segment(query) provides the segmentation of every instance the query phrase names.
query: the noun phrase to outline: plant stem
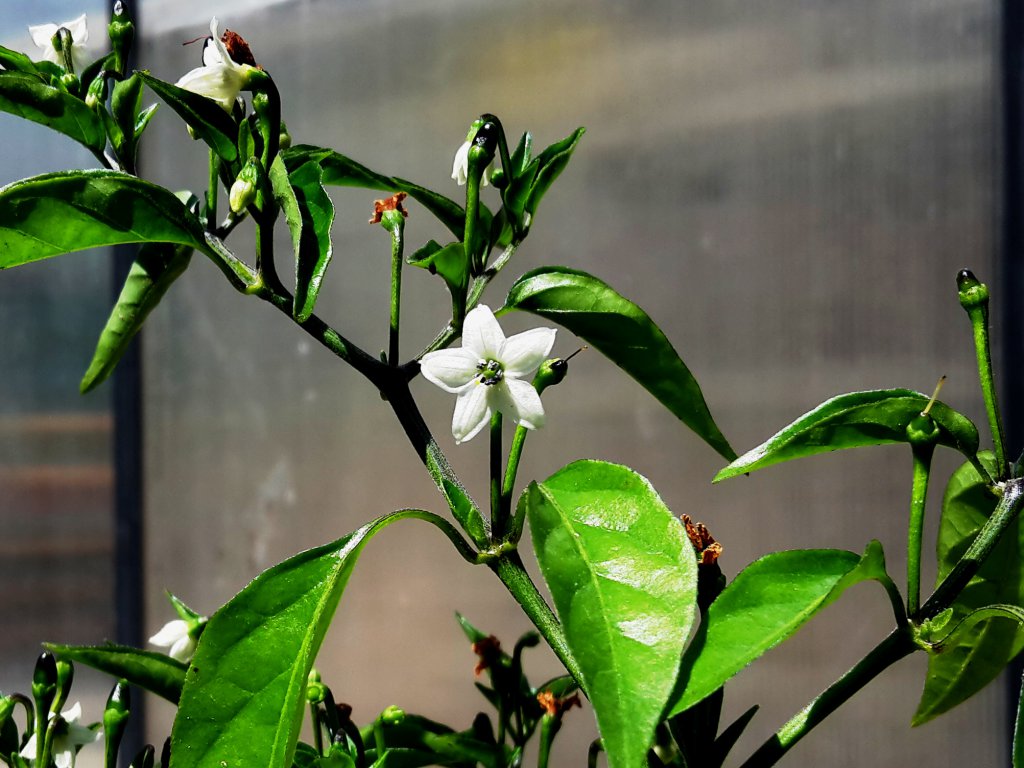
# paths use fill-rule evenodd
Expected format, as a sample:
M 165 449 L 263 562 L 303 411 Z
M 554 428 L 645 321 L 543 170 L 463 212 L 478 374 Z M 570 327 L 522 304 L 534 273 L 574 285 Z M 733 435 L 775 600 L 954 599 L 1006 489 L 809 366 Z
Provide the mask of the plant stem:
M 490 431 L 490 508 L 492 535 L 495 540 L 501 540 L 507 527 L 507 517 L 503 513 L 501 502 L 502 492 L 502 415 L 499 410 L 491 416 Z
M 529 431 L 520 425 L 515 430 L 507 461 L 503 484 L 501 490 L 500 504 L 503 516 L 507 519 L 511 517 L 511 498 L 514 490 L 515 482 L 526 438 Z
M 489 563 L 491 568 L 520 605 L 578 685 L 582 691 L 586 692 L 582 673 L 568 646 L 563 629 L 554 614 L 530 577 L 523 564 L 518 552 L 510 552 Z
M 794 745 L 827 717 L 885 669 L 917 649 L 907 628 L 897 628 L 865 657 L 799 712 L 742 764 L 742 768 L 765 768 L 776 764 Z
M 1013 479 L 1005 482 L 1002 487 L 1003 494 L 993 512 L 967 550 L 951 571 L 920 610 L 917 618 L 921 620 L 931 618 L 948 608 L 980 568 L 1007 529 L 1017 517 L 1024 503 L 1024 479 Z
M 392 253 L 391 270 L 390 321 L 388 362 L 393 367 L 398 366 L 399 356 L 399 334 L 402 272 L 403 262 L 403 245 L 404 217 L 398 213 L 396 222 L 389 229 L 391 236 Z
M 923 529 L 931 462 L 934 451 L 934 443 L 912 445 L 913 461 L 913 476 L 907 544 L 907 612 L 910 616 L 916 613 L 920 605 L 921 563 Z
M 219 184 L 219 158 L 212 148 L 209 151 L 209 172 L 208 185 L 206 195 L 206 207 L 205 214 L 207 231 L 212 231 L 215 229 L 217 217 L 217 203 Z

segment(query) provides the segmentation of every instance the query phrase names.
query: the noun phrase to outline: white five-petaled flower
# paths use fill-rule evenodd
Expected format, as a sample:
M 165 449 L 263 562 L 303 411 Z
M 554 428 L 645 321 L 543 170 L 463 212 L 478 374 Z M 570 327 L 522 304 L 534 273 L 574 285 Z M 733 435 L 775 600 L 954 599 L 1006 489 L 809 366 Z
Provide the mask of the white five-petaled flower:
M 486 425 L 494 412 L 500 412 L 525 428 L 534 429 L 543 426 L 545 415 L 539 395 L 529 379 L 547 357 L 554 343 L 556 329 L 537 328 L 506 338 L 489 307 L 479 305 L 467 314 L 462 331 L 463 344 L 461 348 L 429 352 L 420 360 L 421 372 L 427 380 L 448 392 L 458 395 L 453 418 L 452 433 L 458 443 L 471 439 Z
M 197 642 L 190 631 L 192 627 L 189 622 L 181 619 L 176 619 L 167 623 L 153 636 L 149 638 L 149 643 L 161 647 L 169 648 L 168 655 L 178 661 L 186 663 L 190 660 L 196 648 Z
M 207 39 L 203 51 L 203 66 L 192 70 L 179 79 L 176 86 L 210 98 L 217 102 L 230 113 L 241 90 L 245 88 L 249 81 L 250 74 L 255 68 L 248 64 L 238 63 L 232 59 L 219 33 L 217 18 L 213 17 L 210 24 L 211 38 Z
M 94 731 L 87 727 L 78 724 L 82 714 L 80 703 L 76 702 L 71 708 L 61 713 L 61 720 L 55 728 L 52 750 L 53 761 L 58 768 L 73 768 L 78 747 L 98 741 L 102 735 L 101 731 Z M 29 760 L 34 760 L 36 756 L 36 737 L 34 733 L 20 752 L 20 756 Z M 55 713 L 51 712 L 49 716 L 50 721 L 55 718 Z
M 71 37 L 71 52 L 73 64 L 76 70 L 80 71 L 86 62 L 86 48 L 88 40 L 86 13 L 76 19 L 58 24 L 45 24 L 29 26 L 28 30 L 34 44 L 40 49 L 43 59 L 63 67 L 65 63 L 62 52 L 54 46 L 53 38 L 61 28 L 66 29 Z

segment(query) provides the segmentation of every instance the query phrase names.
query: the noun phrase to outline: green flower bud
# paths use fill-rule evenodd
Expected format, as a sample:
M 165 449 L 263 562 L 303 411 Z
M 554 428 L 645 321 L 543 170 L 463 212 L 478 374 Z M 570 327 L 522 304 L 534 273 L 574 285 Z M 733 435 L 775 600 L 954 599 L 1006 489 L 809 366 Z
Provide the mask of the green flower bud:
M 127 61 L 134 41 L 135 31 L 133 22 L 128 12 L 126 3 L 122 0 L 116 0 L 113 6 L 110 22 L 108 26 L 108 34 L 115 57 L 115 69 L 122 74 L 126 71 Z
M 60 712 L 68 698 L 74 677 L 74 671 L 73 662 L 66 660 L 59 659 L 56 661 L 57 681 L 57 694 L 51 707 L 51 711 L 55 713 Z
M 906 436 L 912 446 L 923 446 L 935 444 L 939 438 L 940 432 L 939 428 L 933 419 L 927 413 L 923 413 L 908 424 L 905 430 Z
M 43 651 L 38 658 L 33 672 L 32 693 L 36 703 L 37 710 L 43 718 L 49 710 L 57 692 L 58 678 L 56 659 L 49 651 Z
M 279 148 L 282 150 L 289 148 L 293 142 L 290 134 L 287 129 L 286 124 L 282 120 L 279 138 Z
M 229 194 L 229 205 L 232 212 L 236 214 L 241 213 L 254 203 L 256 199 L 260 177 L 259 169 L 256 158 L 254 157 L 249 159 L 232 185 Z
M 315 682 L 308 682 L 306 690 L 306 698 L 309 703 L 317 704 L 322 703 L 325 699 L 327 691 L 327 687 L 321 682 L 317 681 Z
M 91 83 L 85 98 L 85 103 L 87 107 L 94 110 L 105 104 L 107 99 L 107 84 L 106 79 L 101 72 Z
M 966 310 L 970 310 L 976 307 L 988 305 L 989 293 L 986 285 L 980 282 L 970 270 L 964 269 L 957 274 L 958 295 L 961 306 Z
M 406 714 L 404 710 L 393 705 L 386 708 L 379 716 L 379 721 L 385 725 L 399 725 L 404 721 Z
M 568 365 L 567 361 L 560 358 L 553 358 L 543 362 L 535 375 L 532 383 L 538 393 L 542 393 L 547 387 L 556 385 L 562 382 L 567 374 L 568 369 Z
M 119 747 L 126 729 L 130 715 L 130 691 L 126 681 L 120 680 L 113 688 L 107 700 L 103 716 L 103 731 L 105 739 L 105 768 L 116 768 Z
M 63 89 L 70 94 L 74 95 L 78 95 L 81 84 L 78 77 L 73 73 L 67 72 L 60 77 L 60 84 Z

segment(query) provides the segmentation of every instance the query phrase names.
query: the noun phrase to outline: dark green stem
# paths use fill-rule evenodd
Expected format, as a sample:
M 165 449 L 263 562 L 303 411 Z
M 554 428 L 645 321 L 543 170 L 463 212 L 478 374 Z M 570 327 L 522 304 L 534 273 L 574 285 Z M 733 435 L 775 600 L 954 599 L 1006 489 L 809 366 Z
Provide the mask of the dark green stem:
M 269 216 L 263 213 L 256 225 L 256 270 L 263 284 L 275 294 L 285 294 L 286 290 L 281 282 L 276 270 L 274 259 L 274 225 L 276 216 Z
M 491 418 L 490 429 L 490 508 L 492 535 L 499 542 L 507 529 L 507 516 L 503 514 L 501 502 L 502 494 L 502 415 L 500 411 L 494 413 Z
M 325 756 L 323 740 L 322 725 L 319 710 L 319 704 L 311 701 L 310 706 L 311 724 L 315 750 L 320 756 Z
M 563 629 L 549 606 L 526 571 L 518 552 L 512 552 L 503 555 L 488 564 L 516 600 L 574 679 L 582 691 L 586 691 L 581 671 L 569 648 Z
M 897 628 L 865 657 L 792 718 L 771 738 L 767 741 L 743 764 L 741 768 L 764 768 L 775 765 L 791 748 L 827 717 L 885 669 L 917 649 L 908 628 Z
M 950 606 L 964 588 L 977 572 L 1005 532 L 1017 517 L 1024 503 L 1024 480 L 1014 479 L 1005 482 L 1002 486 L 1002 495 L 996 507 L 968 549 L 920 610 L 917 619 L 922 620 L 932 618 Z
M 921 563 L 923 527 L 932 456 L 934 452 L 934 443 L 912 446 L 913 460 L 913 475 L 907 545 L 907 613 L 914 616 L 920 605 Z
M 526 438 L 529 431 L 520 425 L 515 430 L 506 465 L 505 473 L 501 491 L 500 505 L 504 519 L 508 520 L 511 515 L 511 500 Z

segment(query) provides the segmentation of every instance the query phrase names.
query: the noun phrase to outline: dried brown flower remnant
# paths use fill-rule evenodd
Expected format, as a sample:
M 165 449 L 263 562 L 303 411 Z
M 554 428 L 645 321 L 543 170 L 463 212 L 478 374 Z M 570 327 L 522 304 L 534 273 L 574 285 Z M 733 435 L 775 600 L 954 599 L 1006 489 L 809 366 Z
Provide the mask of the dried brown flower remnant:
M 501 653 L 499 641 L 493 634 L 481 640 L 473 643 L 471 646 L 472 651 L 478 656 L 478 661 L 474 669 L 474 674 L 478 676 L 485 670 L 495 667 L 500 659 Z
M 369 221 L 370 224 L 376 224 L 381 222 L 384 211 L 395 210 L 401 213 L 403 217 L 408 218 L 408 211 L 404 209 L 402 202 L 408 195 L 404 192 L 398 192 L 390 198 L 375 200 L 373 217 Z
M 559 717 L 574 706 L 583 708 L 582 707 L 578 693 L 561 699 L 557 698 L 554 694 L 549 691 L 543 691 L 537 694 L 537 700 L 541 707 L 547 715 L 554 717 Z
M 704 523 L 693 523 L 690 517 L 684 514 L 681 518 L 688 536 L 698 556 L 698 565 L 710 565 L 715 564 L 723 549 L 722 545 L 713 538 Z
M 248 43 L 236 32 L 226 29 L 221 37 L 227 51 L 232 60 L 239 64 L 246 64 L 255 67 L 259 66 L 256 63 Z

